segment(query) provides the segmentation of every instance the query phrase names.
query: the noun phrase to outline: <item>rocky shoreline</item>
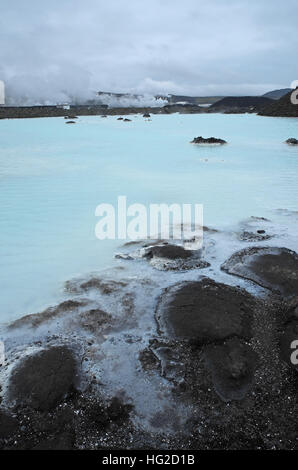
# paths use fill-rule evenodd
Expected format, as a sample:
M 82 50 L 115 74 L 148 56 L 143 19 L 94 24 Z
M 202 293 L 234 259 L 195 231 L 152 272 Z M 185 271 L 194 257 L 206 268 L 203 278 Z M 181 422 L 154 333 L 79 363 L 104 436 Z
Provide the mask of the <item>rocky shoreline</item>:
M 254 245 L 236 252 L 222 264 L 221 268 L 227 279 L 243 278 L 258 290 L 253 293 L 239 286 L 209 278 L 204 270 L 211 265 L 206 259 L 206 249 L 196 252 L 162 241 L 129 243 L 122 248 L 127 251 L 119 259 L 119 278 L 112 279 L 96 277 L 68 281 L 64 287 L 69 299 L 38 314 L 28 315 L 8 325 L 5 332 L 6 359 L 0 370 L 1 397 L 0 414 L 0 449 L 280 449 L 297 449 L 297 367 L 291 363 L 291 343 L 298 338 L 298 255 L 293 251 L 277 246 L 262 246 L 263 241 L 257 238 Z M 152 271 L 152 278 L 136 276 L 121 277 L 121 273 L 128 262 L 133 273 L 138 264 L 148 265 Z M 173 273 L 195 273 L 192 279 L 175 278 L 168 286 L 161 281 Z M 206 228 L 207 244 L 213 242 L 216 231 Z M 243 244 L 248 239 L 238 236 Z
M 182 114 L 194 114 L 207 112 L 205 108 L 195 105 L 169 105 L 161 107 L 122 107 L 109 108 L 105 105 L 92 105 L 72 106 L 65 108 L 61 106 L 34 106 L 12 107 L 0 106 L 0 119 L 29 118 L 54 117 L 67 117 L 71 119 L 74 116 L 123 116 L 135 114 L 141 114 L 147 116 L 151 114 L 170 114 L 178 112 Z

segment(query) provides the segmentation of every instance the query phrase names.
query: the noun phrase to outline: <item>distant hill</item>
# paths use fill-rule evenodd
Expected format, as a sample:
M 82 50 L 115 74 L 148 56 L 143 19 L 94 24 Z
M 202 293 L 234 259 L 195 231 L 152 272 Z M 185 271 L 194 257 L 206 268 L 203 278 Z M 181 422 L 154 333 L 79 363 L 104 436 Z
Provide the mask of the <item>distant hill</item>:
M 239 110 L 244 111 L 244 110 L 251 111 L 256 111 L 260 110 L 265 106 L 270 104 L 274 101 L 270 98 L 255 96 L 243 96 L 245 97 L 239 96 L 241 97 L 226 97 L 219 101 L 213 104 L 209 109 L 215 111 L 226 111 L 226 112 L 235 110 L 235 111 Z
M 177 95 L 168 95 L 161 98 L 167 99 L 169 103 L 170 104 L 183 103 L 187 103 L 195 105 L 208 104 L 212 104 L 222 99 L 223 97 L 224 96 L 195 97 L 191 96 Z
M 292 89 L 289 93 L 278 100 L 271 103 L 267 106 L 266 106 L 258 113 L 263 116 L 289 117 L 298 117 L 298 105 L 292 104 L 291 99 L 291 95 L 293 91 Z
M 290 88 L 286 88 L 284 89 L 274 90 L 267 93 L 262 96 L 265 97 L 275 100 L 279 100 L 279 99 L 287 94 L 293 90 Z
M 182 95 L 174 95 L 171 94 L 167 95 L 156 95 L 154 98 L 157 100 L 161 99 L 168 103 L 169 105 L 184 104 L 197 105 L 195 106 L 201 105 L 212 104 L 222 99 L 224 96 L 212 96 L 202 97 Z M 109 97 L 121 101 L 122 99 L 131 100 L 129 99 L 142 101 L 143 95 L 137 94 L 123 93 L 119 93 L 99 91 L 97 95 L 105 101 L 106 97 Z

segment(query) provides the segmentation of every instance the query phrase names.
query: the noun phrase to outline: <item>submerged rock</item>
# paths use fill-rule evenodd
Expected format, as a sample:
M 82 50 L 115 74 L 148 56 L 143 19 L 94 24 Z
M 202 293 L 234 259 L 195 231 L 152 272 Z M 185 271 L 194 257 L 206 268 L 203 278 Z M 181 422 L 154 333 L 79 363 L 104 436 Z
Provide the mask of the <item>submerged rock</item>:
M 74 390 L 77 369 L 76 362 L 72 353 L 66 346 L 55 346 L 27 357 L 22 361 L 16 365 L 11 374 L 8 393 L 10 400 L 14 401 L 18 404 L 42 411 L 48 411 L 52 409 L 57 405 Z
M 157 241 L 156 243 L 151 241 L 146 243 L 142 242 L 142 247 L 134 252 L 128 253 L 118 253 L 114 256 L 119 259 L 133 260 L 142 259 L 142 258 L 147 259 L 152 266 L 157 269 L 167 271 L 173 270 L 173 271 L 197 269 L 202 269 L 211 265 L 202 258 L 202 250 L 188 250 L 180 245 L 169 244 L 168 242 Z
M 177 245 L 172 245 L 166 244 L 168 245 L 153 246 L 149 248 L 146 252 L 145 256 L 150 259 L 155 258 L 163 258 L 171 260 L 180 259 L 189 259 L 194 255 L 194 251 L 184 249 L 184 247 Z
M 209 263 L 202 259 L 202 250 L 187 250 L 182 246 L 176 245 L 167 244 L 163 245 L 150 246 L 143 250 L 143 257 L 149 260 L 150 264 L 157 269 L 162 270 L 186 270 L 198 268 L 201 269 L 211 266 Z
M 112 318 L 110 314 L 102 310 L 97 308 L 98 309 L 92 309 L 88 311 L 81 313 L 78 318 L 78 322 L 81 327 L 85 330 L 90 332 L 94 334 L 101 332 L 104 328 L 110 326 L 112 322 Z
M 233 336 L 237 336 L 247 339 L 251 338 L 251 324 L 255 302 L 254 298 L 244 290 L 218 283 L 205 277 L 203 280 L 195 282 L 189 282 L 175 286 L 173 291 L 170 289 L 162 295 L 156 316 L 160 329 L 168 336 L 175 339 L 186 340 L 200 344 L 207 344 L 215 341 L 224 340 Z
M 44 311 L 39 313 L 26 315 L 22 317 L 11 323 L 8 327 L 10 329 L 18 328 L 26 326 L 33 327 L 35 328 L 65 313 L 70 313 L 76 310 L 81 307 L 86 305 L 87 301 L 78 301 L 69 299 L 61 303 L 55 307 L 50 307 Z
M 294 138 L 288 138 L 290 139 L 286 140 L 286 143 L 290 145 L 298 145 L 298 140 Z
M 298 256 L 295 252 L 285 248 L 269 247 L 255 247 L 242 250 L 234 254 L 222 265 L 222 269 L 229 273 L 252 281 L 266 288 L 279 293 L 286 297 L 293 295 L 298 295 Z
M 233 338 L 220 345 L 215 345 L 207 346 L 205 350 L 205 355 L 206 367 L 211 373 L 215 389 L 221 398 L 226 401 L 243 399 L 253 383 L 254 374 L 257 364 L 258 355 L 252 349 L 252 348 L 237 338 Z
M 145 118 L 149 118 L 152 116 L 148 113 L 144 113 L 143 116 Z
M 192 142 L 191 140 L 191 143 L 198 144 L 218 144 L 222 145 L 228 143 L 224 140 L 219 138 L 212 137 L 208 138 L 204 138 L 201 136 L 194 138 Z
M 73 280 L 65 282 L 65 290 L 71 293 L 76 293 L 87 292 L 92 289 L 97 290 L 102 294 L 107 295 L 111 294 L 127 286 L 127 282 L 123 281 L 116 281 L 107 279 L 103 279 L 96 277 L 91 277 L 90 279 L 83 281 L 79 281 Z
M 66 124 L 74 124 L 77 122 L 73 121 L 66 121 Z
M 242 241 L 257 242 L 265 241 L 270 239 L 273 238 L 272 235 L 267 235 L 265 231 L 266 230 L 258 230 L 257 233 L 245 231 L 243 232 L 239 235 L 239 239 Z
M 126 118 L 122 121 L 125 122 L 131 122 L 131 119 Z

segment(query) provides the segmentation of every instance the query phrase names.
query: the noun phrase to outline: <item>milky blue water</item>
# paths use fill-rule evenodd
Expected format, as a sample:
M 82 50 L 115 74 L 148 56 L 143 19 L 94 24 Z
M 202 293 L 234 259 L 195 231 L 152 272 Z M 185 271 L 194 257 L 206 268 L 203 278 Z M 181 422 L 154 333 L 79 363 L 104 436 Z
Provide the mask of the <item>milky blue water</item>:
M 283 143 L 288 137 L 298 137 L 298 123 L 297 119 L 259 117 L 254 115 L 213 115 L 169 115 L 153 116 L 150 122 L 139 116 L 132 117 L 132 122 L 117 121 L 117 117 L 81 117 L 75 125 L 66 125 L 63 118 L 0 120 L 0 242 L 0 321 L 6 321 L 28 313 L 36 312 L 62 298 L 64 282 L 72 277 L 115 266 L 113 255 L 122 241 L 98 241 L 94 233 L 96 222 L 95 207 L 102 202 L 116 204 L 118 195 L 126 195 L 128 203 L 204 203 L 204 224 L 225 229 L 235 226 L 243 219 L 252 215 L 273 218 L 278 216 L 277 209 L 298 210 L 298 149 Z M 220 147 L 207 147 L 192 145 L 188 142 L 198 135 L 219 137 L 229 141 L 228 145 Z M 291 224 L 293 219 L 289 218 L 284 223 Z

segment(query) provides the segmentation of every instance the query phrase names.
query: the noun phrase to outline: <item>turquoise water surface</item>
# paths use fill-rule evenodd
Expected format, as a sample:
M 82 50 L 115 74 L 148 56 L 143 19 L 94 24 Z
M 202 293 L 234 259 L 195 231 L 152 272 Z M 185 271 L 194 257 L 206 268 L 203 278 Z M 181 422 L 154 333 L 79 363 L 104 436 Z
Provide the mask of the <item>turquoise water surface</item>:
M 132 122 L 117 121 L 117 117 L 81 117 L 75 125 L 66 125 L 63 118 L 0 120 L 0 191 L 1 209 L 0 282 L 1 290 L 0 321 L 6 321 L 24 314 L 38 311 L 63 296 L 63 283 L 72 277 L 114 266 L 113 256 L 122 241 L 98 241 L 94 233 L 96 223 L 95 208 L 100 202 L 116 204 L 118 195 L 126 195 L 128 203 L 204 203 L 204 224 L 224 229 L 235 226 L 243 219 L 252 215 L 272 218 L 272 213 L 278 209 L 298 210 L 298 149 L 283 143 L 288 137 L 298 137 L 298 119 L 260 117 L 253 115 L 180 115 L 155 115 L 150 122 L 139 116 L 132 117 Z M 228 145 L 208 147 L 191 145 L 190 141 L 197 135 L 219 137 L 228 141 Z

